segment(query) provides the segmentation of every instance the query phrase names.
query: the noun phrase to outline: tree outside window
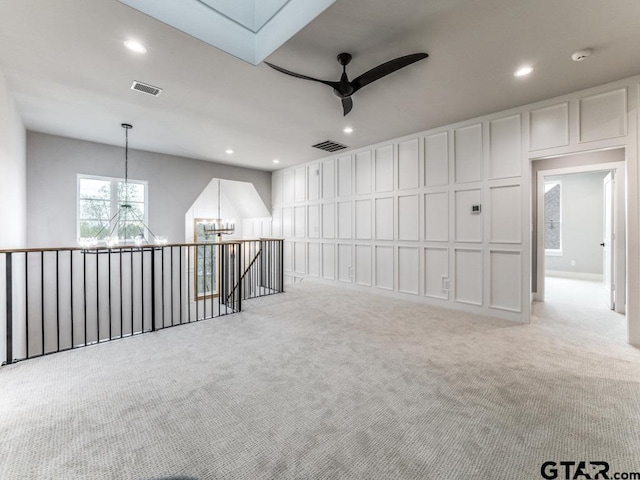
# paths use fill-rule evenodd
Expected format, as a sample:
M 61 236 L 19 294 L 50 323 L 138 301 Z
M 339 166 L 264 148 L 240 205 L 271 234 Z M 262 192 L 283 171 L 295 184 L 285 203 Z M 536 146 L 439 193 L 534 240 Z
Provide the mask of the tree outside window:
M 78 238 L 96 238 L 100 240 L 110 236 L 117 236 L 126 241 L 130 241 L 139 236 L 146 237 L 145 225 L 146 221 L 146 182 L 130 181 L 126 184 L 122 179 L 78 176 Z

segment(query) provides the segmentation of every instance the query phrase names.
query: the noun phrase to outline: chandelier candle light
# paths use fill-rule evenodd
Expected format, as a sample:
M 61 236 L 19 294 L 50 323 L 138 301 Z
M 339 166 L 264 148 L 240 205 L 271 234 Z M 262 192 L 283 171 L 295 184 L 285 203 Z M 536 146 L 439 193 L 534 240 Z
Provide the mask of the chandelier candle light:
M 129 221 L 134 220 L 141 224 L 140 233 L 133 238 L 133 245 L 140 247 L 149 244 L 144 234 L 145 229 L 150 234 L 153 240 L 156 245 L 166 245 L 168 241 L 165 236 L 155 235 L 146 224 L 141 216 L 134 210 L 129 202 L 128 173 L 128 136 L 129 130 L 133 128 L 131 124 L 124 123 L 120 126 L 125 129 L 125 163 L 124 202 L 119 206 L 118 210 L 114 216 L 110 218 L 108 223 L 102 227 L 95 237 L 78 239 L 80 246 L 84 249 L 98 246 L 100 241 L 104 241 L 105 247 L 110 248 L 116 247 L 120 245 L 127 245 L 127 238 L 120 238 L 115 232 L 119 224 L 127 225 Z M 100 235 L 110 226 L 109 235 L 100 240 Z
M 222 235 L 227 235 L 235 233 L 235 223 L 232 221 L 223 221 L 221 218 L 221 188 L 220 179 L 217 179 L 217 186 L 218 206 L 217 204 L 218 212 L 218 216 L 213 222 L 209 224 L 204 227 L 204 231 L 205 235 L 215 235 L 218 237 L 218 241 L 221 241 Z

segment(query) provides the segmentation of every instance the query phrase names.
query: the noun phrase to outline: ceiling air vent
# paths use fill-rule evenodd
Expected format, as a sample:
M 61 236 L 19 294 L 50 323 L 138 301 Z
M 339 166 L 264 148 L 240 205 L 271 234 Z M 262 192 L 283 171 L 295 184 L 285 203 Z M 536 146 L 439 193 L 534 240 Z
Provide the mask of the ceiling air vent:
M 162 88 L 152 86 L 138 81 L 134 81 L 130 89 L 154 96 L 159 96 L 162 91 Z
M 311 146 L 314 148 L 317 148 L 329 152 L 333 152 L 341 150 L 348 148 L 347 146 L 336 142 L 331 140 L 327 140 Z

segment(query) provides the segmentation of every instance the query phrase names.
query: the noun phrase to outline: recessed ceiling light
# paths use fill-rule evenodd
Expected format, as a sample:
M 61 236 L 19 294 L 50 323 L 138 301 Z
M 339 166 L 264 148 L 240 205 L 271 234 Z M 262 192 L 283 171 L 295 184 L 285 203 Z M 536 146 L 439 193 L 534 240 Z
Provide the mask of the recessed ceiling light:
M 273 162 L 274 164 L 278 164 L 279 162 L 279 160 L 278 159 L 274 159 Z
M 230 155 L 234 153 L 234 150 L 232 149 L 228 149 L 224 152 L 226 152 L 226 154 Z
M 146 47 L 142 44 L 139 42 L 135 40 L 128 40 L 124 42 L 125 47 L 134 52 L 139 53 L 146 53 L 147 51 Z
M 520 68 L 514 73 L 514 76 L 519 77 L 525 76 L 530 74 L 533 70 L 533 67 L 529 66 L 524 66 Z
M 344 133 L 349 134 L 353 132 L 353 128 L 351 127 L 345 127 L 343 130 Z

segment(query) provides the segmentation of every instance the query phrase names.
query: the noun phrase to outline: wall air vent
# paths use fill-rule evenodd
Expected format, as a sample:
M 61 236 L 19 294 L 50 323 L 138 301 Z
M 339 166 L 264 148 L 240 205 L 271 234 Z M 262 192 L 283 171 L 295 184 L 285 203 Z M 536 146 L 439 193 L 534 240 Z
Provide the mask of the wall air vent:
M 138 81 L 134 81 L 130 89 L 154 96 L 159 96 L 162 91 L 162 88 L 152 86 Z
M 329 152 L 333 152 L 341 150 L 348 148 L 348 146 L 341 144 L 331 140 L 327 140 L 311 146 L 314 148 L 317 148 Z

